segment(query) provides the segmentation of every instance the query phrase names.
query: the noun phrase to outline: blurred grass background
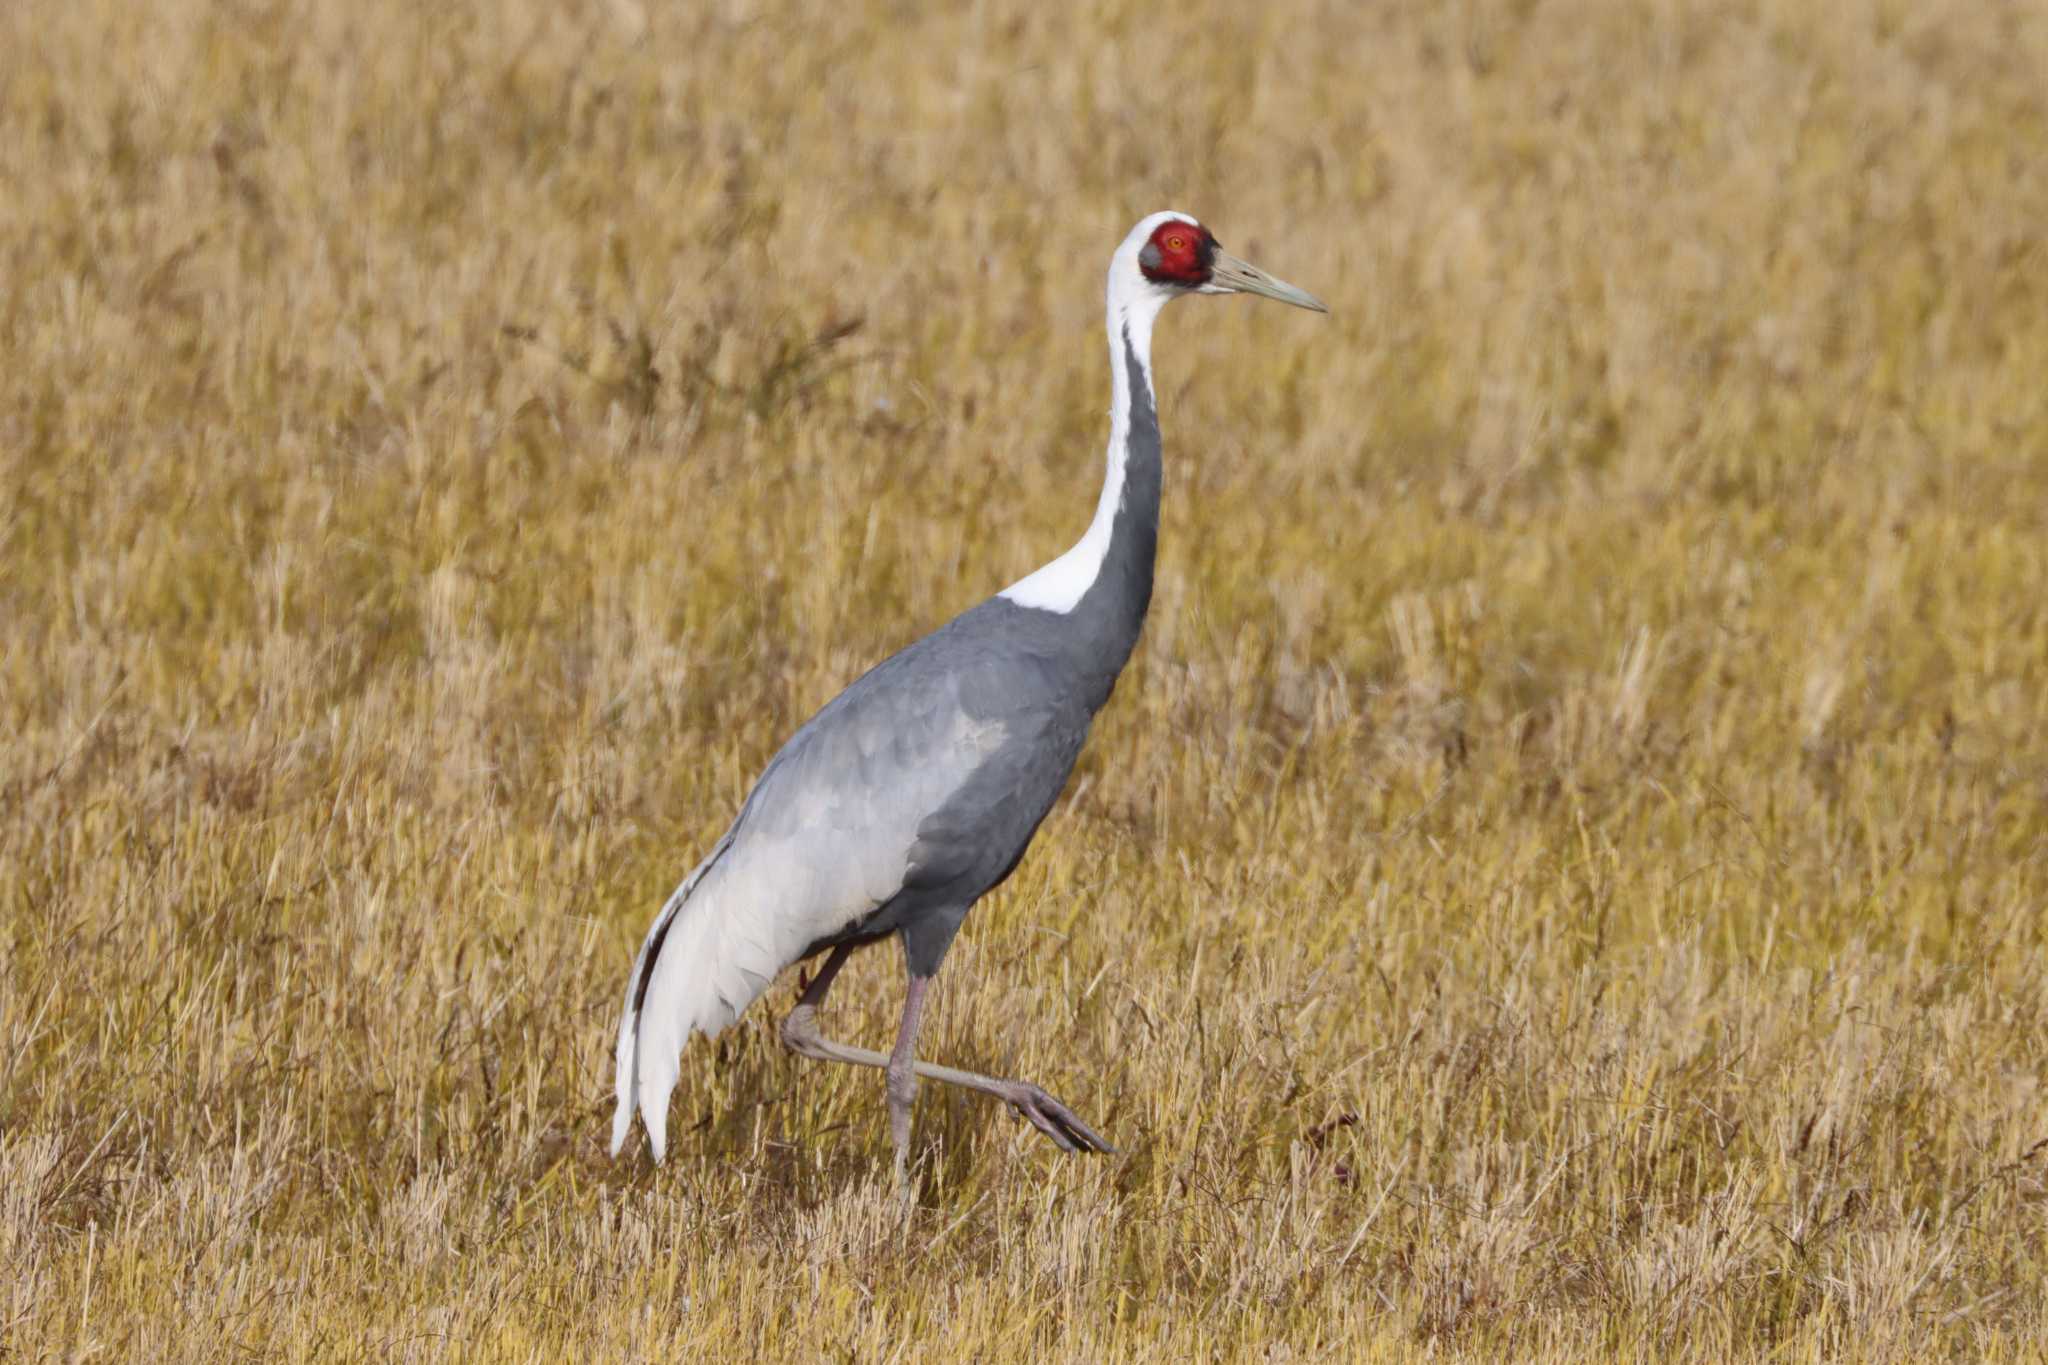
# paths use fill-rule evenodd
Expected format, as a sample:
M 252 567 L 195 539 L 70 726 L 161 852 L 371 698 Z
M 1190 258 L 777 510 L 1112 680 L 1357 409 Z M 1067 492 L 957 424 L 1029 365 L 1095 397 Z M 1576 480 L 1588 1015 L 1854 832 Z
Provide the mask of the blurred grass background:
M 434 6 L 24 0 L 0 10 L 0 954 L 0 1352 L 26 1359 L 1526 1359 L 2039 1359 L 2048 1313 L 2043 921 L 2048 884 L 2048 92 L 2048 6 L 1902 0 L 1022 5 L 547 3 Z M 993 1105 L 925 1088 L 918 1210 L 892 1214 L 880 1079 L 790 1058 L 771 1032 L 790 986 L 686 1061 L 671 1164 L 604 1157 L 611 1027 L 638 935 L 789 730 L 872 661 L 1064 549 L 1094 505 L 1106 420 L 1100 277 L 1128 224 L 1162 206 L 1196 213 L 1234 250 L 1328 300 L 1329 320 L 1234 301 L 1179 304 L 1158 339 L 1169 478 L 1158 592 L 1145 641 L 1038 848 L 973 918 L 936 989 L 930 1056 L 1042 1081 L 1125 1149 L 1107 1161 L 1066 1160 Z M 901 998 L 897 955 L 874 952 L 833 995 L 839 1036 L 886 1039 Z

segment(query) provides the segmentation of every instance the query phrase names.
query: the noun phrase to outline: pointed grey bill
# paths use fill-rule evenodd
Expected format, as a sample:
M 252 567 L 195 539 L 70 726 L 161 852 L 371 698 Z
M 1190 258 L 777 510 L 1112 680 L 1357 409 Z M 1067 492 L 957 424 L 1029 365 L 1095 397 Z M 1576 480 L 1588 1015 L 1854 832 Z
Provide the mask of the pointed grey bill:
M 1258 295 L 1291 305 L 1327 314 L 1328 308 L 1308 292 L 1271 276 L 1246 262 L 1219 250 L 1213 258 L 1210 280 L 1204 292 L 1238 292 Z

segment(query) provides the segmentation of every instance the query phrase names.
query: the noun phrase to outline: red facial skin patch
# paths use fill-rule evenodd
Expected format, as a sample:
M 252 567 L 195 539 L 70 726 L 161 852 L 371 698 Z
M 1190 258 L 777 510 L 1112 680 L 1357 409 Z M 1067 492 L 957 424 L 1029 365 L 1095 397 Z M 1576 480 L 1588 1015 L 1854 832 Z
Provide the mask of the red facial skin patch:
M 1139 263 L 1144 276 L 1154 283 L 1193 288 L 1208 283 L 1218 242 L 1205 227 L 1179 220 L 1169 220 L 1156 228 L 1139 254 Z

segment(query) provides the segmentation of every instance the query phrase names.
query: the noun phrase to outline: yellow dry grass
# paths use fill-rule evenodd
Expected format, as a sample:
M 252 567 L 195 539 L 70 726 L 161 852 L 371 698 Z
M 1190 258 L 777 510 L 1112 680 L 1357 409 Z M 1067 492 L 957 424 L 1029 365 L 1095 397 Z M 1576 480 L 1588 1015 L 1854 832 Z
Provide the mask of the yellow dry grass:
M 499 0 L 484 7 L 74 2 L 0 8 L 0 925 L 0 1355 L 24 1359 L 2027 1359 L 2048 1331 L 2048 999 L 2042 973 L 2048 860 L 2048 8 L 1990 0 L 1321 2 L 929 6 Z M 687 1053 L 671 1165 L 604 1156 L 613 1015 L 638 935 L 788 731 L 866 665 L 1066 546 L 1095 498 L 1107 382 L 1098 313 L 1106 252 L 1141 213 L 1167 205 L 1201 214 L 1231 248 L 1329 300 L 1330 319 L 1239 301 L 1178 304 L 1158 340 L 1169 477 L 1159 588 L 1148 632 L 1065 800 L 1015 879 L 977 911 L 939 980 L 927 1054 L 1041 1081 L 1125 1148 L 1115 1159 L 1067 1159 L 985 1101 L 925 1088 L 915 1215 L 892 1214 L 880 1078 L 793 1060 L 773 1040 L 786 982 L 726 1037 Z M 827 1017 L 840 1036 L 885 1040 L 901 994 L 893 951 L 850 970 Z

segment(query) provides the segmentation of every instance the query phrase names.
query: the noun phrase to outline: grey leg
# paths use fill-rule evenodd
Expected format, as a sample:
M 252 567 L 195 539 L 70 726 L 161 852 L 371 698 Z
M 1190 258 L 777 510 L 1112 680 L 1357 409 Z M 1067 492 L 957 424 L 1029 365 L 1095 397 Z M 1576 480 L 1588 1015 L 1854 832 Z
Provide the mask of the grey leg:
M 914 1042 L 930 977 L 911 976 L 896 1048 L 891 1056 L 824 1038 L 817 1030 L 815 1012 L 853 948 L 849 945 L 835 948 L 781 1026 L 781 1040 L 790 1050 L 808 1058 L 884 1069 L 889 1075 L 889 1105 L 900 1170 L 907 1158 L 910 1106 L 918 1077 L 981 1091 L 1008 1103 L 1064 1151 L 1115 1152 L 1114 1148 L 1042 1088 L 1028 1082 L 998 1078 L 914 1060 Z
M 823 1001 L 840 970 L 853 951 L 852 945 L 840 945 L 832 950 L 816 976 L 805 988 L 800 997 L 799 1003 L 789 1018 L 794 1019 L 799 1011 L 814 1011 Z M 784 1031 L 786 1041 L 790 1024 L 785 1020 Z
M 908 980 L 905 1003 L 897 1040 L 886 1069 L 888 1106 L 895 1149 L 895 1176 L 899 1186 L 905 1185 L 910 1141 L 912 1105 L 917 1087 L 917 1075 L 914 1054 L 915 1037 L 920 1023 L 925 993 L 933 978 L 912 974 Z

